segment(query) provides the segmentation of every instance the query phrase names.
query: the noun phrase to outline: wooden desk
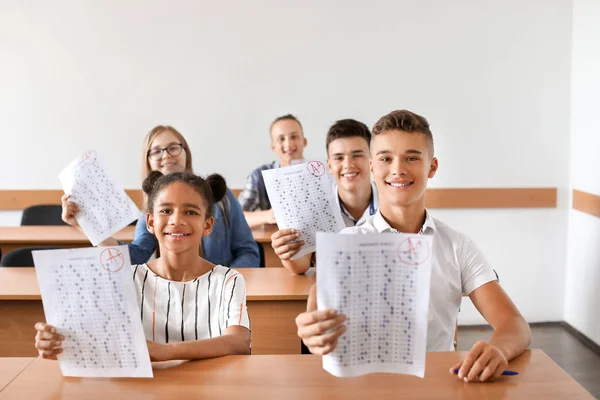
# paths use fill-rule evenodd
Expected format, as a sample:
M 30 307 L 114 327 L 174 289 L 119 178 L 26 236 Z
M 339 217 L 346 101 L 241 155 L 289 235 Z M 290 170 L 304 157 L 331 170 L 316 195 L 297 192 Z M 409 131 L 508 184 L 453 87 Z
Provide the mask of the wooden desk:
M 13 358 L 0 358 L 0 392 L 20 373 L 36 358 L 32 357 L 24 357 L 22 358 L 17 357 Z
M 527 351 L 508 366 L 520 372 L 519 376 L 503 377 L 492 383 L 465 383 L 449 373 L 449 368 L 466 354 L 457 352 L 431 353 L 427 355 L 426 375 L 424 379 L 406 375 L 388 374 L 372 374 L 354 378 L 337 378 L 322 370 L 321 357 L 304 355 L 229 356 L 215 359 L 180 363 L 174 362 L 155 365 L 153 379 L 66 378 L 61 375 L 58 363 L 38 358 L 32 363 L 0 393 L 0 400 L 20 398 L 29 399 L 91 399 L 124 398 L 128 399 L 167 398 L 185 399 L 189 398 L 230 399 L 287 399 L 392 399 L 404 398 L 463 399 L 539 399 L 593 399 L 586 391 L 540 350 Z
M 310 271 L 305 275 L 295 275 L 282 268 L 249 268 L 237 270 L 244 276 L 247 286 L 247 306 L 251 322 L 253 354 L 300 354 L 300 340 L 297 336 L 295 321 L 297 315 L 306 310 L 306 300 L 311 286 L 315 281 L 314 271 Z M 33 346 L 35 333 L 33 326 L 37 321 L 45 321 L 39 288 L 34 268 L 28 267 L 0 267 L 0 357 L 36 356 L 37 352 Z
M 65 248 L 86 247 L 91 247 L 91 244 L 85 235 L 76 228 L 68 226 L 18 226 L 14 227 L 0 227 L 0 248 L 3 254 L 18 248 L 28 247 L 49 246 Z M 134 226 L 128 226 L 113 236 L 115 239 L 129 242 L 133 240 L 135 228 Z
M 265 263 L 266 267 L 282 267 L 281 261 L 274 251 L 271 245 L 271 235 L 278 230 L 277 225 L 262 225 L 251 230 L 255 240 L 263 247 L 265 256 Z

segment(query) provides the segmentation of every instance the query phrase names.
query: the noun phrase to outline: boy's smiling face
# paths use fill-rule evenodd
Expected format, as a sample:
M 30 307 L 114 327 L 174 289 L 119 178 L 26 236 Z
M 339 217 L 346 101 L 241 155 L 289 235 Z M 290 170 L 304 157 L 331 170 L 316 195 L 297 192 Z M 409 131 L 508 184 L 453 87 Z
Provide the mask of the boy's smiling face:
M 390 130 L 373 136 L 371 142 L 371 171 L 377 186 L 381 203 L 387 203 L 391 206 L 408 206 L 420 201 L 424 202 L 424 196 L 427 186 L 427 180 L 435 175 L 439 163 L 432 153 L 432 149 L 425 135 L 417 132 L 409 133 L 397 130 Z
M 290 165 L 292 160 L 302 159 L 304 147 L 306 146 L 307 142 L 306 138 L 304 138 L 301 126 L 295 120 L 280 120 L 273 125 L 271 131 L 271 148 L 278 156 L 282 165 Z
M 330 173 L 334 178 L 339 188 L 349 191 L 353 191 L 363 187 L 364 183 L 370 181 L 369 162 L 369 145 L 363 137 L 357 137 L 341 138 L 335 139 L 329 143 L 327 161 Z

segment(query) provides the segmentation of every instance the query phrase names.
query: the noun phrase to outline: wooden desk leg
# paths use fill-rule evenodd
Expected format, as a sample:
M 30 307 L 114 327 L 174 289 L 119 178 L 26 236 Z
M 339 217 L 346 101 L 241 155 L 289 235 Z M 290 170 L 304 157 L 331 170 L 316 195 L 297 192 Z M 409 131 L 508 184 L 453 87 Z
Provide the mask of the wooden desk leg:
M 275 253 L 270 243 L 260 243 L 263 247 L 265 256 L 265 266 L 268 267 L 283 267 L 283 266 L 280 259 L 279 258 Z
M 295 323 L 295 319 L 297 315 L 306 310 L 306 301 L 248 301 L 247 304 L 251 325 L 252 335 L 252 354 L 300 354 L 300 339 L 297 335 L 297 328 Z
M 41 300 L 2 300 L 0 303 L 0 357 L 16 357 L 39 356 L 34 346 L 35 334 L 34 324 L 41 321 L 45 321 L 42 304 Z

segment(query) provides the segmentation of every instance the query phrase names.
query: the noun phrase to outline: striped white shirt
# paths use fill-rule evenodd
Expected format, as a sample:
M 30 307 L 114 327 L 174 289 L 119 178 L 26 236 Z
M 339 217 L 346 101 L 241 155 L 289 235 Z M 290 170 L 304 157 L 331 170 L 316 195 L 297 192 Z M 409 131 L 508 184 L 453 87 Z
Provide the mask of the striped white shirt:
M 246 287 L 244 277 L 237 271 L 218 265 L 203 275 L 189 282 L 177 282 L 168 280 L 158 276 L 151 271 L 146 264 L 131 265 L 139 303 L 142 323 L 147 340 L 159 343 L 168 343 L 206 339 L 223 335 L 226 328 L 233 325 L 239 325 L 251 329 L 246 306 Z

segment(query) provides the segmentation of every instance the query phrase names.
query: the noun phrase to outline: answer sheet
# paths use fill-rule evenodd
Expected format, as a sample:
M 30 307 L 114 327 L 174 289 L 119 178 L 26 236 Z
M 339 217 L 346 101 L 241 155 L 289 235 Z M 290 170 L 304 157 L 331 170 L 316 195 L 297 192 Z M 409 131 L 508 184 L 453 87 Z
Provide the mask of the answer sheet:
M 345 225 L 339 208 L 336 203 L 331 182 L 327 173 L 327 167 L 321 161 L 312 161 L 302 164 L 262 171 L 267 192 L 279 229 L 294 228 L 302 234 L 299 239 L 305 242 L 298 253 L 291 259 L 296 259 L 315 251 L 316 240 L 315 236 L 316 232 L 328 232 L 337 233 L 344 229 Z
M 56 327 L 57 332 L 65 336 L 62 346 L 63 352 L 57 356 L 63 376 L 90 377 L 152 377 L 153 373 L 140 315 L 127 246 L 36 251 L 32 252 L 47 323 Z
M 323 368 L 333 375 L 340 377 L 348 377 L 380 372 L 409 374 L 423 377 L 425 370 L 426 345 L 432 257 L 432 236 L 405 234 L 333 234 L 317 233 L 317 301 L 319 310 L 333 308 L 347 316 L 347 331 L 339 338 L 336 349 L 323 357 Z
M 78 223 L 92 244 L 96 246 L 140 217 L 140 212 L 136 205 L 108 174 L 102 159 L 96 151 L 87 151 L 81 156 L 71 162 L 59 175 L 64 192 L 71 195 L 70 200 L 78 205 L 80 210 L 76 217 Z

